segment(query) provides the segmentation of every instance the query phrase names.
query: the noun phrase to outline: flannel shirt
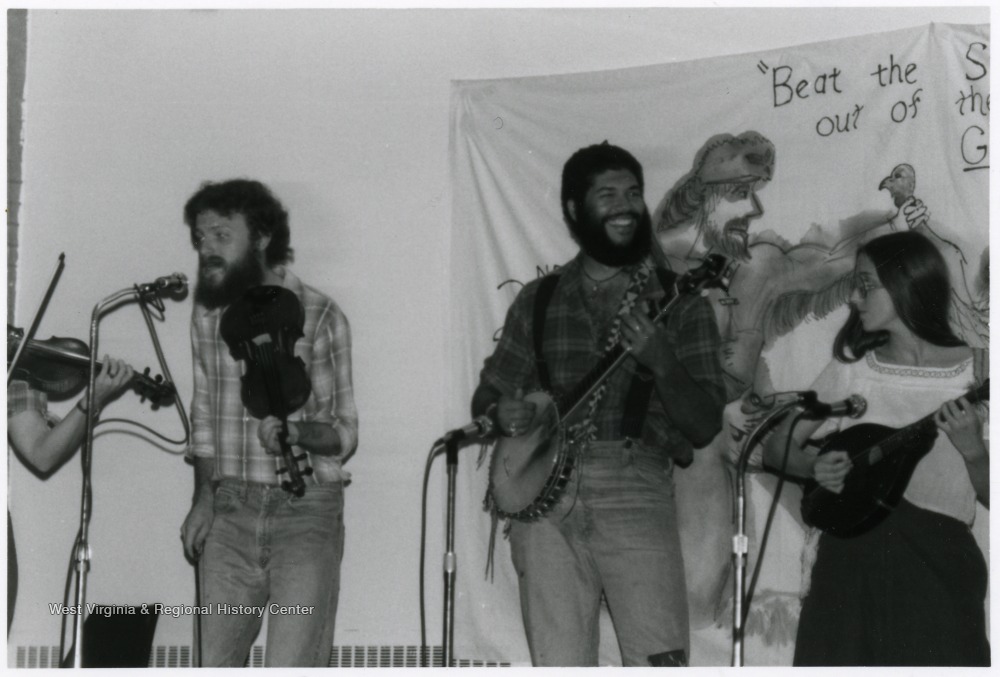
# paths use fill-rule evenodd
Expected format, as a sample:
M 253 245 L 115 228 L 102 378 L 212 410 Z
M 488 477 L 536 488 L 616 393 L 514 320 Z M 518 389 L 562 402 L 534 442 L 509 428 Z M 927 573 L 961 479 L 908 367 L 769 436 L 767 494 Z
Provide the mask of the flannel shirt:
M 7 415 L 8 419 L 17 414 L 27 411 L 36 411 L 51 424 L 58 420 L 48 414 L 47 405 L 47 394 L 31 387 L 26 381 L 15 379 L 9 383 L 7 390 Z
M 194 379 L 194 395 L 192 403 L 192 441 L 187 454 L 194 457 L 215 457 L 214 479 L 232 479 L 276 486 L 283 480 L 275 472 L 283 463 L 281 456 L 272 456 L 265 451 L 257 437 L 259 422 L 243 405 L 240 392 L 244 364 L 233 358 L 218 329 L 224 308 L 209 310 L 197 303 L 193 311 L 191 327 Z M 341 459 L 357 447 L 358 418 L 353 396 L 350 331 L 347 318 L 331 299 L 301 281 L 288 270 L 283 270 L 283 286 L 296 294 L 305 309 L 304 335 L 294 345 L 294 354 L 303 360 L 312 385 L 312 392 L 303 407 L 289 416 L 288 421 L 326 422 L 332 425 L 340 441 L 341 454 L 336 457 L 307 454 L 315 474 L 303 478 L 309 484 L 345 481 L 351 477 L 341 466 Z M 293 451 L 297 456 L 306 450 L 293 446 Z
M 546 312 L 543 350 L 553 389 L 559 394 L 570 391 L 603 356 L 607 336 L 599 336 L 584 303 L 584 286 L 581 255 L 556 272 L 560 278 Z M 666 316 L 666 335 L 672 349 L 688 373 L 721 407 L 725 402 L 725 390 L 719 354 L 720 336 L 711 306 L 703 297 L 693 295 L 682 297 Z M 492 356 L 486 359 L 480 380 L 511 397 L 519 387 L 526 393 L 540 388 L 534 353 L 533 314 L 539 279 L 528 283 L 517 296 L 507 314 L 501 337 Z M 597 440 L 620 440 L 627 392 L 639 365 L 635 359 L 627 359 L 608 380 L 607 389 L 592 422 L 597 427 Z M 668 420 L 665 407 L 654 390 L 643 427 L 642 442 L 665 453 L 683 463 L 690 461 L 693 451 L 691 444 Z M 663 300 L 665 293 L 655 272 L 645 286 L 638 300 Z M 586 412 L 587 406 L 585 402 L 568 424 L 576 423 Z

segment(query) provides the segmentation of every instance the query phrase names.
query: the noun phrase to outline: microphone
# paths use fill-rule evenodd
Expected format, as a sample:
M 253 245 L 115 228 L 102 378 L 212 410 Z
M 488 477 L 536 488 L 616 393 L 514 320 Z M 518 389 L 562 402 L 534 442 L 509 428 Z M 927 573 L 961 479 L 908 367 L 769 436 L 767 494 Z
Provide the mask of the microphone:
M 481 415 L 471 422 L 460 428 L 449 431 L 438 443 L 444 443 L 452 441 L 460 441 L 472 437 L 487 437 L 493 434 L 494 430 L 494 425 L 493 421 L 489 416 Z
M 832 403 L 825 403 L 814 400 L 812 404 L 806 404 L 803 418 L 811 420 L 818 420 L 831 417 L 844 417 L 857 418 L 863 415 L 867 408 L 867 401 L 858 394 L 854 394 L 846 399 Z
M 152 283 L 138 284 L 136 286 L 139 292 L 143 294 L 171 293 L 181 291 L 187 288 L 187 279 L 185 275 L 181 273 L 174 273 L 174 274 L 157 278 Z
M 741 407 L 741 411 L 745 414 L 750 414 L 757 410 L 769 410 L 777 406 L 782 407 L 800 405 L 807 408 L 813 406 L 817 403 L 817 395 L 815 391 L 792 391 L 772 393 L 764 396 L 751 391 L 748 400 Z

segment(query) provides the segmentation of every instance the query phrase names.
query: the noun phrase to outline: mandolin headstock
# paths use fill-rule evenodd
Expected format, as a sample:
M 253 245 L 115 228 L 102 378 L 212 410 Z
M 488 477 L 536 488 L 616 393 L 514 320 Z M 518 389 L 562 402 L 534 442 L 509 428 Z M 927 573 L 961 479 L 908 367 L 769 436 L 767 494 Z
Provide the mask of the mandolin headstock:
M 989 385 L 990 379 L 987 378 L 977 387 L 969 391 L 966 396 L 970 403 L 975 404 L 981 402 L 988 402 L 990 397 L 989 392 Z

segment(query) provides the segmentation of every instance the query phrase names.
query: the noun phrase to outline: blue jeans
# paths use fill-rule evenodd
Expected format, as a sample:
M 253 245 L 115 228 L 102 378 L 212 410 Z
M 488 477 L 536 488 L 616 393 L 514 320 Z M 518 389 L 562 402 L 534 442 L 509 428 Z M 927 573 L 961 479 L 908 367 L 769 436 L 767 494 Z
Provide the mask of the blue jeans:
M 202 614 L 202 665 L 206 667 L 242 667 L 262 624 L 263 609 L 269 613 L 265 666 L 325 667 L 329 662 L 339 590 L 344 535 L 343 516 L 343 484 L 308 485 L 304 496 L 298 498 L 278 487 L 224 479 L 215 491 L 215 518 L 200 559 L 201 605 L 209 607 L 211 613 Z
M 671 461 L 659 452 L 646 449 L 633 442 L 592 442 L 581 455 L 562 499 L 545 518 L 534 522 L 513 521 L 510 534 L 513 562 L 518 575 L 522 613 L 533 666 L 597 666 L 601 593 L 606 597 L 625 666 L 649 666 L 650 655 L 679 650 L 689 653 L 688 615 L 685 581 L 676 520 Z

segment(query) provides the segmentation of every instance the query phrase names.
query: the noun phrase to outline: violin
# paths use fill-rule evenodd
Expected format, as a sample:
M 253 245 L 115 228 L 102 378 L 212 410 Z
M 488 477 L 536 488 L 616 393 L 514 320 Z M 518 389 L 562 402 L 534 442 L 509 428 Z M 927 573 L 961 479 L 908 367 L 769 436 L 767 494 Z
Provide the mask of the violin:
M 72 396 L 86 386 L 89 374 L 90 354 L 87 344 L 77 338 L 52 337 L 46 340 L 29 340 L 25 346 L 12 377 L 28 382 L 32 388 L 46 393 L 56 399 Z M 147 366 L 142 373 L 136 372 L 130 384 L 143 401 L 148 399 L 154 409 L 173 401 L 177 391 L 172 383 L 163 379 L 162 375 L 150 376 L 150 370 Z M 7 349 L 9 362 L 17 351 L 23 339 L 24 330 L 7 324 Z M 98 361 L 97 369 L 103 365 Z
M 294 355 L 294 343 L 304 335 L 305 312 L 295 293 L 281 286 L 266 285 L 250 288 L 243 297 L 229 306 L 220 319 L 219 331 L 234 360 L 246 362 L 245 374 L 241 377 L 241 399 L 247 410 L 258 420 L 272 415 L 282 421 L 278 437 L 284 466 L 275 471 L 278 475 L 287 474 L 289 478 L 281 483 L 282 489 L 301 497 L 305 491 L 304 477 L 313 473 L 312 467 L 299 468 L 298 463 L 307 459 L 306 452 L 296 456 L 287 441 L 288 432 L 287 417 L 305 404 L 312 392 L 311 382 L 302 359 Z

